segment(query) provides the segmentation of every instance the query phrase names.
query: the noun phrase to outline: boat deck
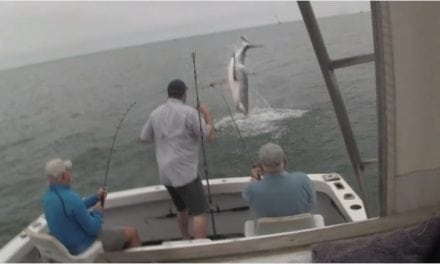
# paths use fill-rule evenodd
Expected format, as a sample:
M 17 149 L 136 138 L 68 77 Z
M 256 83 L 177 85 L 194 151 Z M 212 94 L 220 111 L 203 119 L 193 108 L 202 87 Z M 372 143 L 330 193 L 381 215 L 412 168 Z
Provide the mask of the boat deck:
M 134 226 L 138 229 L 141 239 L 145 245 L 155 245 L 160 244 L 164 241 L 171 241 L 181 239 L 176 220 L 176 211 L 170 199 L 161 201 L 140 203 L 135 205 L 106 210 L 104 228 L 128 225 Z M 222 194 L 213 196 L 214 213 L 216 230 L 217 237 L 214 234 L 211 221 L 209 221 L 209 230 L 210 238 L 214 240 L 221 238 L 244 237 L 244 221 L 254 219 L 249 208 L 241 198 L 241 194 L 237 193 L 234 194 Z M 346 222 L 345 218 L 327 195 L 322 193 L 317 193 L 317 206 L 312 213 L 324 215 L 325 225 L 331 225 Z

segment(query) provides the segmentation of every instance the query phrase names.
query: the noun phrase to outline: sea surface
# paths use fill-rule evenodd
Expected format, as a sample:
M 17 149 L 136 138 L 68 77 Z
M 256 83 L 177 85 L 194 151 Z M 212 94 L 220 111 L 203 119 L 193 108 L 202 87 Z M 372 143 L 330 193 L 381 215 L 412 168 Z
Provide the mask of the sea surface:
M 205 145 L 209 178 L 248 176 L 250 164 L 254 161 L 259 147 L 269 141 L 281 144 L 288 157 L 288 169 L 314 173 L 339 172 L 357 191 L 358 189 L 335 114 L 304 24 L 300 21 L 231 31 L 147 44 L 0 71 L 0 207 L 0 245 L 3 245 L 42 212 L 42 195 L 47 187 L 44 166 L 49 159 L 59 157 L 73 160 L 73 189 L 84 195 L 92 193 L 103 183 L 108 155 L 117 124 L 131 103 L 137 102 L 123 122 L 116 140 L 107 181 L 109 191 L 159 184 L 154 146 L 139 143 L 138 136 L 151 111 L 166 100 L 166 85 L 174 78 L 182 78 L 189 85 L 188 104 L 195 105 L 194 75 L 191 53 L 195 52 L 200 100 L 208 105 L 213 114 L 217 129 L 217 140 Z M 362 157 L 367 160 L 377 158 L 377 125 L 374 62 L 338 70 L 336 74 Z M 373 45 L 370 12 L 318 19 L 330 55 L 333 59 L 373 52 Z M 226 68 L 234 49 L 240 45 L 242 35 L 254 43 L 263 44 L 264 48 L 249 50 L 246 61 L 249 77 L 251 114 L 246 118 L 240 114 L 233 114 L 242 137 L 242 141 L 227 108 L 234 112 L 230 92 L 225 84 L 208 87 L 211 82 L 221 83 L 226 77 Z M 364 172 L 372 215 L 377 214 L 377 164 L 372 164 Z

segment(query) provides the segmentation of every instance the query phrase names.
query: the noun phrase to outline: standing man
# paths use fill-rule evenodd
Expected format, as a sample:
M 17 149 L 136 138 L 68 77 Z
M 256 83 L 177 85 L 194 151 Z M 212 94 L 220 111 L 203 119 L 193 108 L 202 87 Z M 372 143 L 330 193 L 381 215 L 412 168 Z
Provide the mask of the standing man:
M 198 176 L 199 150 L 199 145 L 202 135 L 213 141 L 215 137 L 215 133 L 212 116 L 206 106 L 202 104 L 198 109 L 185 105 L 187 93 L 187 88 L 184 82 L 178 79 L 170 82 L 168 86 L 168 100 L 152 112 L 148 120 L 141 131 L 140 138 L 142 142 L 155 142 L 156 157 L 158 164 L 159 174 L 161 183 L 166 187 L 178 211 L 177 218 L 180 231 L 183 239 L 191 239 L 188 229 L 188 215 L 192 215 L 193 234 L 194 238 L 205 238 L 207 235 L 207 227 L 208 225 L 206 213 L 208 209 L 208 204 L 204 192 L 201 180 Z
M 243 192 L 243 197 L 249 204 L 251 210 L 254 214 L 256 218 L 271 217 L 280 217 L 306 213 L 310 213 L 315 206 L 316 196 L 315 190 L 311 181 L 305 173 L 301 172 L 294 172 L 290 173 L 285 170 L 287 161 L 282 148 L 278 145 L 271 143 L 267 143 L 260 148 L 258 154 L 258 166 L 251 170 L 251 181 L 245 188 Z
M 50 234 L 56 238 L 74 255 L 80 254 L 92 245 L 96 239 L 101 240 L 105 251 L 110 251 L 121 250 L 125 248 L 141 246 L 141 242 L 137 230 L 129 226 L 118 228 L 102 230 L 103 218 L 103 209 L 99 201 L 106 196 L 107 191 L 102 187 L 94 194 L 84 199 L 70 188 L 72 163 L 69 160 L 65 161 L 58 158 L 47 162 L 45 168 L 49 183 L 49 187 L 44 196 L 44 212 Z

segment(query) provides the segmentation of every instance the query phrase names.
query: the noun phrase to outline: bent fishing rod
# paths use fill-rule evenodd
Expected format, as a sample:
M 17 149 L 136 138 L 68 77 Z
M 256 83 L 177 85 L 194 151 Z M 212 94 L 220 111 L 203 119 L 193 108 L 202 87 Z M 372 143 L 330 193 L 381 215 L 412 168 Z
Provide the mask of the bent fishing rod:
M 113 151 L 115 142 L 120 128 L 122 123 L 125 119 L 128 113 L 136 103 L 137 102 L 133 102 L 127 109 L 126 111 L 120 120 L 116 128 L 115 134 L 114 134 L 111 147 L 109 153 L 108 159 L 107 161 L 105 173 L 104 182 L 102 186 L 105 188 L 106 188 L 109 169 Z M 104 207 L 105 199 L 104 197 L 100 197 L 101 205 L 103 207 Z
M 207 184 L 208 200 L 210 208 L 210 212 L 212 225 L 214 236 L 217 236 L 216 228 L 215 223 L 215 219 L 213 213 L 211 194 L 209 181 L 207 164 L 204 144 L 204 140 L 202 128 L 201 114 L 198 110 L 199 124 L 200 132 L 202 148 L 202 153 L 204 168 L 206 182 Z M 195 52 L 192 52 L 192 58 L 194 74 L 195 89 L 196 93 L 197 108 L 199 109 L 200 107 L 200 103 L 198 91 L 197 80 L 196 63 L 195 56 Z

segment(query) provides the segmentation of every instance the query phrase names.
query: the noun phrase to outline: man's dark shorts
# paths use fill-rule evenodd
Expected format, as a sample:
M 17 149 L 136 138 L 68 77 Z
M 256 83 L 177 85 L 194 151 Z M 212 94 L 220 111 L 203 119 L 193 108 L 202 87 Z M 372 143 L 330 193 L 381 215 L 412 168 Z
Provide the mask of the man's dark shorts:
M 199 177 L 193 181 L 185 185 L 179 187 L 165 186 L 167 189 L 176 207 L 179 212 L 183 211 L 187 209 L 189 214 L 195 216 L 204 213 L 208 210 L 208 204 L 204 193 L 203 186 Z

